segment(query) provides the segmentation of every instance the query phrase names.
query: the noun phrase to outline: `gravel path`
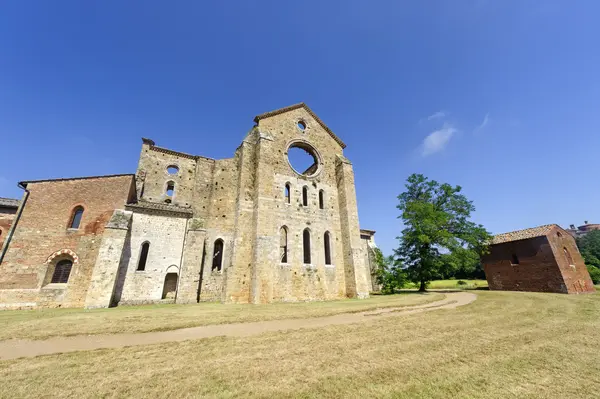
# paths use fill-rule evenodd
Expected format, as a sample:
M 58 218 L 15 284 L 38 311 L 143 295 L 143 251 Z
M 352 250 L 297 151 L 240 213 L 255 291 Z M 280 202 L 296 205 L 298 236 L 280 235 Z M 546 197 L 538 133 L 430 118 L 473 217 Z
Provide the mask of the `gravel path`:
M 476 299 L 476 295 L 468 292 L 448 292 L 443 300 L 421 305 L 396 308 L 387 308 L 357 313 L 344 313 L 331 316 L 303 319 L 291 319 L 243 323 L 212 325 L 157 332 L 102 335 L 83 335 L 67 337 L 56 337 L 45 340 L 16 340 L 0 341 L 0 360 L 11 359 L 69 352 L 153 344 L 223 336 L 243 337 L 255 335 L 267 332 L 291 330 L 366 322 L 386 317 L 419 313 L 439 309 L 451 309 L 471 303 Z

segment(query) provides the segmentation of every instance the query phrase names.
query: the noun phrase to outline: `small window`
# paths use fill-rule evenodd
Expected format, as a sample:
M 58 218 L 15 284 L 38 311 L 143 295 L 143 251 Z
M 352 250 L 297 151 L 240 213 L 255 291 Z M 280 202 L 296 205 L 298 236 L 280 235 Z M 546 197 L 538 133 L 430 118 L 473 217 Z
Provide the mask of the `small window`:
M 303 202 L 303 206 L 308 206 L 308 187 L 306 186 L 303 187 L 302 198 Z
M 303 121 L 301 120 L 297 122 L 297 126 L 299 130 L 304 131 L 305 131 L 306 127 L 306 123 Z
M 330 265 L 332 264 L 331 255 L 330 240 L 330 236 L 329 232 L 325 232 L 324 237 L 324 245 L 325 259 L 325 263 L 326 265 Z
M 520 264 L 519 263 L 519 260 L 516 254 L 512 254 L 511 259 L 511 264 L 516 265 Z
M 311 262 L 311 247 L 310 232 L 307 227 L 303 232 L 303 258 L 304 264 L 310 264 Z
M 179 172 L 179 168 L 175 165 L 171 165 L 167 167 L 167 171 L 169 175 L 175 175 Z
M 150 242 L 144 242 L 141 248 L 140 255 L 137 268 L 138 271 L 144 271 L 145 269 L 146 264 L 149 251 Z
M 563 235 L 559 232 L 557 232 L 557 237 L 561 238 L 562 236 Z
M 71 260 L 60 260 L 56 265 L 52 276 L 51 283 L 67 283 L 69 278 L 72 267 L 73 264 Z
M 563 249 L 565 256 L 566 259 L 569 265 L 574 265 L 574 262 L 572 257 L 570 253 L 565 246 Z
M 290 184 L 288 183 L 286 183 L 284 191 L 285 202 L 289 204 L 291 199 L 290 188 Z
M 287 228 L 288 227 L 284 226 L 280 228 L 280 262 L 283 263 L 288 263 L 288 246 L 287 239 L 288 233 Z
M 175 187 L 175 183 L 171 181 L 167 183 L 166 194 L 167 196 L 172 197 L 174 194 Z
M 319 192 L 319 209 L 324 209 L 324 192 L 325 191 L 321 190 Z
M 73 211 L 69 228 L 74 229 L 78 229 L 80 225 L 82 218 L 84 210 L 82 206 L 77 206 Z
M 213 257 L 212 267 L 211 271 L 221 271 L 222 269 L 223 251 L 224 243 L 222 239 L 217 239 L 214 244 Z

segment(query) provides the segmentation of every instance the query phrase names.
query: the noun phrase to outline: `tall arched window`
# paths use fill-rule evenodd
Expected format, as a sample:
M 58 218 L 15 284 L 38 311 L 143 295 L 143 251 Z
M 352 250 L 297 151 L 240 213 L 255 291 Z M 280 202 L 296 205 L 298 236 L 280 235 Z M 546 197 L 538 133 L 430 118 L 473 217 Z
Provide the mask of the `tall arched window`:
M 310 264 L 311 262 L 311 251 L 310 232 L 308 228 L 303 231 L 303 258 L 304 264 Z
M 58 262 L 56 265 L 50 283 L 67 283 L 69 278 L 73 263 L 70 259 L 66 259 Z
M 320 209 L 324 209 L 324 192 L 325 191 L 321 190 L 319 192 L 319 207 Z
M 69 226 L 69 228 L 74 229 L 78 229 L 80 225 L 82 218 L 84 210 L 83 206 L 78 206 L 73 210 L 72 214 L 71 219 Z
M 175 187 L 175 183 L 173 181 L 169 181 L 168 183 L 167 181 L 166 191 L 166 195 L 172 197 L 174 194 Z
M 140 255 L 137 268 L 138 271 L 144 271 L 145 269 L 146 264 L 149 251 L 150 242 L 144 242 L 141 247 Z
M 308 187 L 304 185 L 302 193 L 303 206 L 308 206 Z
M 331 255 L 330 238 L 330 234 L 329 232 L 325 232 L 324 237 L 324 245 L 325 259 L 325 263 L 326 265 L 330 265 L 332 264 Z
M 224 243 L 222 239 L 217 239 L 214 244 L 213 256 L 212 267 L 211 271 L 221 271 L 222 268 L 223 252 Z
M 288 234 L 287 227 L 283 225 L 280 229 L 280 262 L 283 263 L 288 263 L 288 247 L 287 238 Z
M 570 253 L 567 249 L 568 248 L 564 247 L 563 250 L 567 261 L 569 265 L 574 265 L 574 262 L 572 257 Z
M 286 182 L 284 192 L 285 202 L 289 204 L 291 200 L 291 195 L 290 184 Z

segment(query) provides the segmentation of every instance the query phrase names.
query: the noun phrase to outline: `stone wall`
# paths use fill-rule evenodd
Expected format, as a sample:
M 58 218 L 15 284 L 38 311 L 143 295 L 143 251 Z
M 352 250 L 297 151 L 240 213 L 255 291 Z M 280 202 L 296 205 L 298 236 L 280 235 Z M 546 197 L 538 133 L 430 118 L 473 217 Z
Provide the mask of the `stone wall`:
M 32 304 L 49 307 L 57 306 L 68 307 L 79 307 L 83 306 L 104 230 L 115 209 L 122 208 L 126 202 L 136 199 L 132 175 L 121 175 L 104 177 L 31 182 L 27 183 L 28 197 L 23 206 L 23 211 L 0 268 L 0 302 L 7 304 Z M 57 262 L 63 259 L 72 259 L 75 257 L 67 284 L 49 284 L 50 278 Z M 81 205 L 84 210 L 79 229 L 69 229 L 74 208 Z
M 168 212 L 136 210 L 133 214 L 131 224 L 131 231 L 129 245 L 127 252 L 130 256 L 124 260 L 126 272 L 122 291 L 116 294 L 120 299 L 119 304 L 137 304 L 158 302 L 162 300 L 164 284 L 167 273 L 180 273 L 182 254 L 188 219 Z M 147 259 L 143 270 L 138 270 L 142 244 L 149 243 L 149 249 Z

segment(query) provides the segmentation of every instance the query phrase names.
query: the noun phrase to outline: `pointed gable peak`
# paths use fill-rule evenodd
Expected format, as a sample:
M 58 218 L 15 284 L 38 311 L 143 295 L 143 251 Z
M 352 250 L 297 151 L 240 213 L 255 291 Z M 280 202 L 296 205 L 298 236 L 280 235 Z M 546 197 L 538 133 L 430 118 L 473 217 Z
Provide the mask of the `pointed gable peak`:
M 254 122 L 257 123 L 261 120 L 287 112 L 295 110 L 300 108 L 304 108 L 309 115 L 316 121 L 321 125 L 321 126 L 342 148 L 342 149 L 346 147 L 346 144 L 336 135 L 332 131 L 304 102 L 303 102 L 275 110 L 258 115 L 254 117 Z

